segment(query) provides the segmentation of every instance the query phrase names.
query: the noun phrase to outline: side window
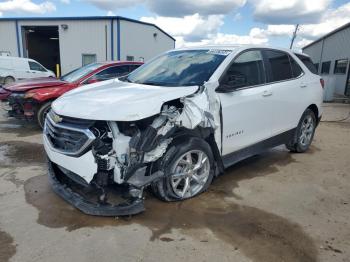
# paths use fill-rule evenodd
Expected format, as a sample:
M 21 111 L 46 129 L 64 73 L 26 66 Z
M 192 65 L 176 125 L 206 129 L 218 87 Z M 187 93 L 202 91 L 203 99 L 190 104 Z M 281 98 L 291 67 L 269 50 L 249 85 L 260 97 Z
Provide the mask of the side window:
M 244 87 L 257 85 L 265 83 L 265 75 L 263 65 L 263 61 L 262 56 L 260 51 L 255 50 L 253 51 L 248 51 L 238 56 L 230 66 L 228 70 L 225 75 L 223 83 L 224 89 L 226 85 L 230 89 L 240 88 Z
M 46 72 L 45 68 L 44 68 L 39 64 L 35 62 L 29 61 L 28 61 L 30 69 L 31 70 L 35 71 L 39 71 Z
M 323 62 L 321 68 L 321 74 L 329 74 L 330 70 L 330 66 L 331 62 L 329 61 L 325 62 Z
M 296 55 L 304 64 L 312 73 L 317 74 L 318 70 L 318 63 L 317 65 L 317 69 L 310 58 L 306 56 L 296 54 L 298 55 Z
M 280 51 L 270 50 L 263 50 L 264 54 L 269 65 L 271 70 L 271 77 L 270 82 L 274 82 L 278 81 L 287 80 L 293 78 L 293 76 L 292 69 L 290 64 L 289 57 L 286 53 Z
M 301 68 L 297 62 L 290 56 L 289 57 L 292 70 L 292 74 L 294 78 L 298 77 L 303 74 L 303 72 Z
M 314 65 L 316 69 L 316 74 L 318 72 L 319 68 L 319 63 L 315 63 Z
M 338 59 L 340 60 L 336 60 L 335 63 L 334 74 L 345 74 L 346 72 L 347 67 L 348 63 L 348 59 Z
M 129 73 L 129 69 L 127 65 L 123 66 L 118 66 L 110 67 L 96 74 L 94 78 L 99 81 L 102 81 L 123 76 Z

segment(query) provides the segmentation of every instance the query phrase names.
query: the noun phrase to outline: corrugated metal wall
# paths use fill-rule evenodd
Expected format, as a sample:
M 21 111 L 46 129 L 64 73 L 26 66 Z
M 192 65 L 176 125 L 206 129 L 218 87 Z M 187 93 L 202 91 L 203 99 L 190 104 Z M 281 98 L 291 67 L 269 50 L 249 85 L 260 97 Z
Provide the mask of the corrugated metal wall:
M 92 20 L 66 19 L 62 20 L 58 19 L 38 20 L 33 19 L 29 20 L 18 20 L 18 38 L 20 54 L 17 52 L 16 21 L 0 21 L 0 34 L 1 38 L 0 45 L 0 51 L 10 51 L 12 56 L 26 56 L 25 46 L 25 42 L 22 35 L 22 29 L 26 26 L 58 26 L 59 32 L 61 69 L 62 75 L 82 65 L 82 54 L 96 54 L 97 61 L 118 60 L 118 47 L 120 47 L 120 59 L 125 61 L 127 56 L 133 56 L 136 62 L 142 58 L 146 61 L 162 52 L 174 48 L 175 43 L 174 40 L 152 25 L 147 25 L 121 19 L 118 26 L 118 20 L 114 18 L 112 26 L 112 18 Z M 68 25 L 67 29 L 63 29 L 62 25 Z M 117 32 L 120 27 L 120 34 Z M 155 38 L 154 33 L 157 34 Z M 2 37 L 6 35 L 6 38 Z
M 152 26 L 141 24 L 134 23 L 129 21 L 121 20 L 120 23 L 120 33 L 121 37 L 120 42 L 120 50 L 121 60 L 126 60 L 127 56 L 131 56 L 134 57 L 135 61 L 140 61 L 141 58 L 144 58 L 144 61 L 147 61 L 159 54 L 174 48 L 174 41 L 158 29 Z
M 327 76 L 334 78 L 335 88 L 335 93 L 343 95 L 344 94 L 346 85 L 349 68 L 350 58 L 350 27 L 348 27 L 336 33 L 304 49 L 303 48 L 303 52 L 311 56 L 312 60 L 316 63 L 319 63 L 319 73 L 321 72 L 321 68 L 322 62 L 331 61 L 330 74 Z M 346 74 L 334 74 L 335 61 L 341 59 L 348 59 L 348 63 L 347 70 Z
M 18 51 L 17 45 L 16 30 L 16 22 L 14 21 L 2 21 L 4 22 L 0 22 L 0 52 L 6 52 L 10 53 L 11 56 L 19 56 Z

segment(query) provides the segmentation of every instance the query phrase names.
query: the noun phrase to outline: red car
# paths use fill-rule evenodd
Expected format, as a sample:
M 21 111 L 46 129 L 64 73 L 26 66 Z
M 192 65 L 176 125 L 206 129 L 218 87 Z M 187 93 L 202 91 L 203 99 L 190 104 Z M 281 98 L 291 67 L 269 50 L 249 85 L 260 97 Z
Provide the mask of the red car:
M 127 75 L 132 71 L 139 67 L 143 63 L 139 62 L 102 62 L 100 63 L 94 63 L 77 69 L 63 76 L 59 79 L 51 78 L 41 78 L 19 81 L 9 85 L 0 88 L 0 101 L 8 101 L 9 111 L 8 110 L 9 116 L 21 119 L 36 120 L 42 129 L 47 112 L 50 110 L 51 104 L 56 98 L 69 91 L 80 86 Z

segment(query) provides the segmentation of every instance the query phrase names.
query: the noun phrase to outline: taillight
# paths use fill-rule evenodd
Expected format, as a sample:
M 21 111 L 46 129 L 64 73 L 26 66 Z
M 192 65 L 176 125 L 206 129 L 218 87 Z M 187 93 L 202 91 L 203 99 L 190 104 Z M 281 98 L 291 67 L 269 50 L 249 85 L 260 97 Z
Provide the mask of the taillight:
M 325 84 L 324 79 L 321 78 L 320 81 L 322 88 L 324 89 Z

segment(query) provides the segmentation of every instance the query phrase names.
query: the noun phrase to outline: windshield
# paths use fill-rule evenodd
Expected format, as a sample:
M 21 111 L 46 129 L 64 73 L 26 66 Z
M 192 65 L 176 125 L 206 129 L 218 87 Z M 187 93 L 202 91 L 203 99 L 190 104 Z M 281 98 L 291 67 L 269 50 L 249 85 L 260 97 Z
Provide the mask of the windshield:
M 166 53 L 151 61 L 130 74 L 126 79 L 126 81 L 148 85 L 171 86 L 180 86 L 201 85 L 206 81 L 208 81 L 211 76 L 222 62 L 231 52 L 227 50 L 210 50 L 190 50 L 174 51 Z
M 88 74 L 92 72 L 101 66 L 101 63 L 93 63 L 88 65 L 87 65 L 80 68 L 76 69 L 61 77 L 61 80 L 69 82 L 74 82 L 78 80 Z

